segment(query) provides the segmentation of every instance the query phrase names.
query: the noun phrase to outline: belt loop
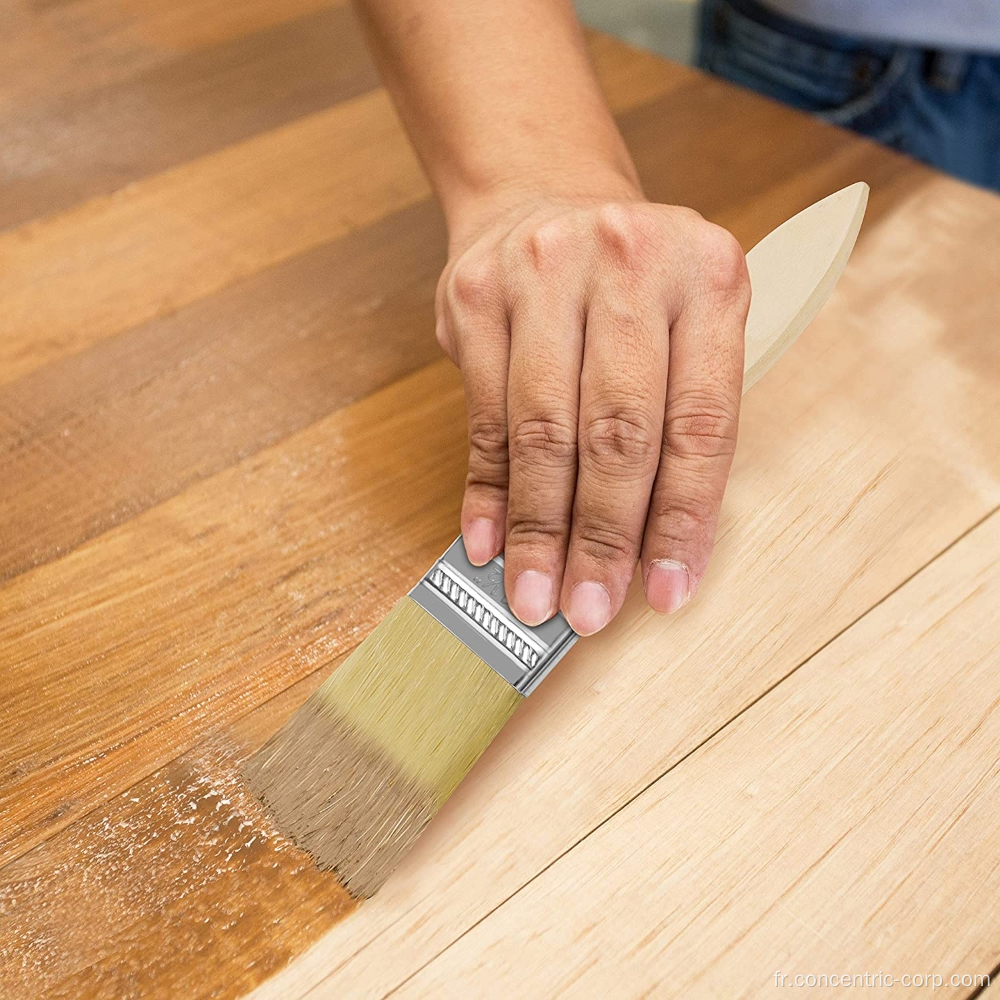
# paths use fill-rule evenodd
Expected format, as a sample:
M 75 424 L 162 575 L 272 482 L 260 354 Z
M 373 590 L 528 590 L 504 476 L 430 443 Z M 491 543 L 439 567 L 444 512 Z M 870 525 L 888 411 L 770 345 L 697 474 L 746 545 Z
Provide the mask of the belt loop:
M 928 52 L 925 77 L 928 84 L 938 90 L 952 94 L 959 92 L 962 88 L 969 68 L 970 58 L 967 53 L 959 51 L 938 50 Z

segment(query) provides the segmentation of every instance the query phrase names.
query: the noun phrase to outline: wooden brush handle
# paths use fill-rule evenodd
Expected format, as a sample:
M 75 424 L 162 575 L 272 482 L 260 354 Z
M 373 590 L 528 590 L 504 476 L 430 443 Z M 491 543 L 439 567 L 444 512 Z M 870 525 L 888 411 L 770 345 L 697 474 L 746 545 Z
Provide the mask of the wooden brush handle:
M 752 290 L 752 298 L 745 335 L 744 393 L 769 369 L 810 323 L 827 299 L 842 274 L 855 243 L 865 211 L 869 189 L 867 184 L 860 182 L 843 189 L 808 207 L 770 233 L 747 254 L 747 261 Z

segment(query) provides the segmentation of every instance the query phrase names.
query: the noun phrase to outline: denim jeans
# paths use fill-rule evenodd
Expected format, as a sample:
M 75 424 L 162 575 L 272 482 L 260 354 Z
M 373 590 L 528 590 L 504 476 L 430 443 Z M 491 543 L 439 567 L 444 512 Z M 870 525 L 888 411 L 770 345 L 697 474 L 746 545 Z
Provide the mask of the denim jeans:
M 968 181 L 1000 190 L 1000 56 L 947 50 L 933 51 L 889 42 L 869 41 L 820 30 L 781 16 L 753 0 L 702 0 L 699 63 L 703 69 L 877 140 Z

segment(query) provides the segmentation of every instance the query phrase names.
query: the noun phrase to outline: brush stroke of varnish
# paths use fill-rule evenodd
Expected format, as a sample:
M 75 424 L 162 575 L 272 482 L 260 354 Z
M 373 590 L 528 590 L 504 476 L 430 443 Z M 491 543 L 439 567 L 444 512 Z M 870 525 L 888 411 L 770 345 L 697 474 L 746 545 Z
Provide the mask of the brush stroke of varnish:
M 352 911 L 355 904 L 331 874 L 322 872 L 276 831 L 242 783 L 238 769 L 242 753 L 218 739 L 201 745 L 0 871 L 0 995 L 4 1000 L 174 998 L 241 996 L 286 963 L 326 929 Z

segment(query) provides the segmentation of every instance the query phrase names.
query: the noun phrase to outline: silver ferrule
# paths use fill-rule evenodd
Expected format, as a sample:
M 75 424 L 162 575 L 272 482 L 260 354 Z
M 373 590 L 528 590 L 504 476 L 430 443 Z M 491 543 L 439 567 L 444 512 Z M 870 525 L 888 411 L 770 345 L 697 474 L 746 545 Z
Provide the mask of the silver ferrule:
M 461 535 L 412 590 L 409 596 L 524 696 L 530 694 L 579 637 L 573 630 L 561 613 L 537 627 L 529 627 L 518 620 L 508 607 L 504 587 L 503 555 L 480 567 L 474 566 L 468 559 Z

